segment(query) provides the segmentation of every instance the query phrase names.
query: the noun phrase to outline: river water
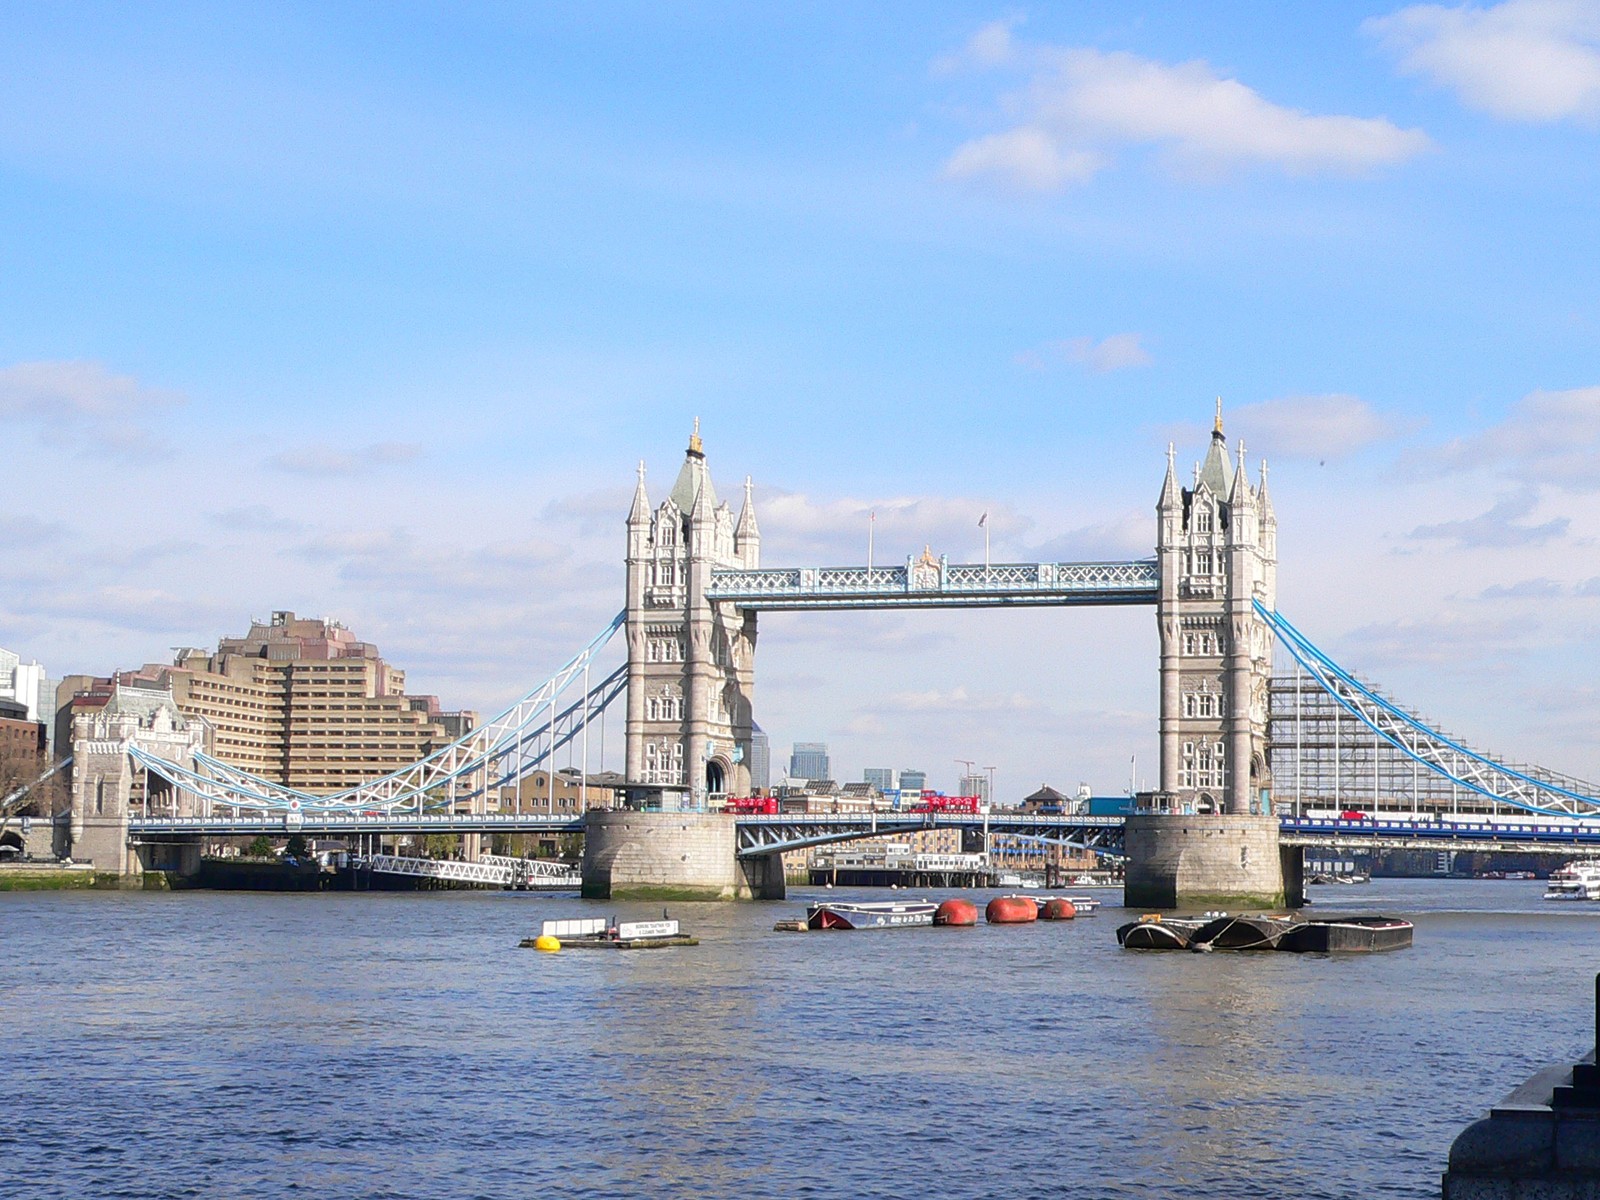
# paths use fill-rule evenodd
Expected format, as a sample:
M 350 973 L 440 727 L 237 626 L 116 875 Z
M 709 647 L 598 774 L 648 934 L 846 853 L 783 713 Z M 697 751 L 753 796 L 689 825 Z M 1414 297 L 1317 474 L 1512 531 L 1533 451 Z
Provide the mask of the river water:
M 1591 1047 L 1600 906 L 1544 904 L 1539 881 L 1397 881 L 1311 889 L 1319 916 L 1341 907 L 1406 914 L 1418 925 L 1414 949 L 1375 957 L 1127 953 L 1114 942 L 1121 909 L 1064 924 L 797 935 L 771 931 L 817 893 L 798 889 L 787 903 L 672 906 L 701 946 L 667 951 L 537 953 L 516 948 L 548 916 L 659 917 L 661 908 L 514 894 L 0 893 L 0 996 L 7 1034 L 0 1079 L 0 1193 L 36 1197 L 1165 1197 L 1435 1197 L 1451 1138 L 1535 1069 Z

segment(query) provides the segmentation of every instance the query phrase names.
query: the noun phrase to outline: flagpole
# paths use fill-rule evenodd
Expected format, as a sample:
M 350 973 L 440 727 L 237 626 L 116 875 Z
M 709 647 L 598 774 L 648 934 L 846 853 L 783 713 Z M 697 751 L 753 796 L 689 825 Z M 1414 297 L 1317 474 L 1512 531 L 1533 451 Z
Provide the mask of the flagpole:
M 869 540 L 867 562 L 867 567 L 869 575 L 868 580 L 870 584 L 870 576 L 873 565 L 873 557 L 875 522 L 875 509 L 869 512 Z

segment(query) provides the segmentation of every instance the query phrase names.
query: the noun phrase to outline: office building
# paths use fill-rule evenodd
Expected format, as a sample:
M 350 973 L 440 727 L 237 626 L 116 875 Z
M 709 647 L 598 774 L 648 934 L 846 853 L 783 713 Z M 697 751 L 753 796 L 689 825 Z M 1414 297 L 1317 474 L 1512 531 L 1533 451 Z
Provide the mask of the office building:
M 893 790 L 895 786 L 895 771 L 891 768 L 865 768 L 862 781 L 873 786 L 878 792 L 883 793 Z
M 827 743 L 805 743 L 793 744 L 788 773 L 791 779 L 822 780 L 832 779 L 831 766 Z
M 409 765 L 476 726 L 476 713 L 443 713 L 435 697 L 406 694 L 404 672 L 383 661 L 375 645 L 361 641 L 338 622 L 298 618 L 291 612 L 273 612 L 269 622 L 254 622 L 243 637 L 221 639 L 215 654 L 197 649 L 178 649 L 173 665 L 150 665 L 106 679 L 74 678 L 68 716 L 106 705 L 117 686 L 169 690 L 183 715 L 202 718 L 212 730 L 209 752 L 231 765 L 292 788 L 325 793 L 351 787 Z
M 972 774 L 962 776 L 959 783 L 958 794 L 964 796 L 976 796 L 982 804 L 988 804 L 990 800 L 989 777 L 985 774 Z
M 911 790 L 915 791 L 926 790 L 926 772 L 910 769 L 902 769 L 899 773 L 899 788 L 903 791 Z
M 751 791 L 768 789 L 771 785 L 770 742 L 768 737 L 758 724 L 752 723 L 751 745 L 749 766 Z

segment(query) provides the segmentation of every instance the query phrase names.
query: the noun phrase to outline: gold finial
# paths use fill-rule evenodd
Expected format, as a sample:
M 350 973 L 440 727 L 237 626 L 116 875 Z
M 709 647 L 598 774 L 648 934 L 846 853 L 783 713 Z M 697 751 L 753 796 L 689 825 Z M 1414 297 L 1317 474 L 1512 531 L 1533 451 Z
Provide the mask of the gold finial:
M 699 429 L 700 420 L 698 416 L 694 418 L 693 429 L 689 443 L 689 452 L 697 455 L 703 453 L 702 441 L 700 436 Z
M 1218 434 L 1223 433 L 1222 399 L 1219 395 L 1216 399 L 1216 411 L 1214 427 L 1214 432 Z

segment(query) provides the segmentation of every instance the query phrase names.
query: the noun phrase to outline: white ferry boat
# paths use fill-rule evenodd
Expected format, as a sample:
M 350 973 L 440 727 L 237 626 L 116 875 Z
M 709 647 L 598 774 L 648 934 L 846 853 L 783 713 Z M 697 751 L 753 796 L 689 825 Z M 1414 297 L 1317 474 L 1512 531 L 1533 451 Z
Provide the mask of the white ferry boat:
M 1544 900 L 1587 901 L 1600 900 L 1600 860 L 1583 860 L 1568 863 L 1550 875 Z

